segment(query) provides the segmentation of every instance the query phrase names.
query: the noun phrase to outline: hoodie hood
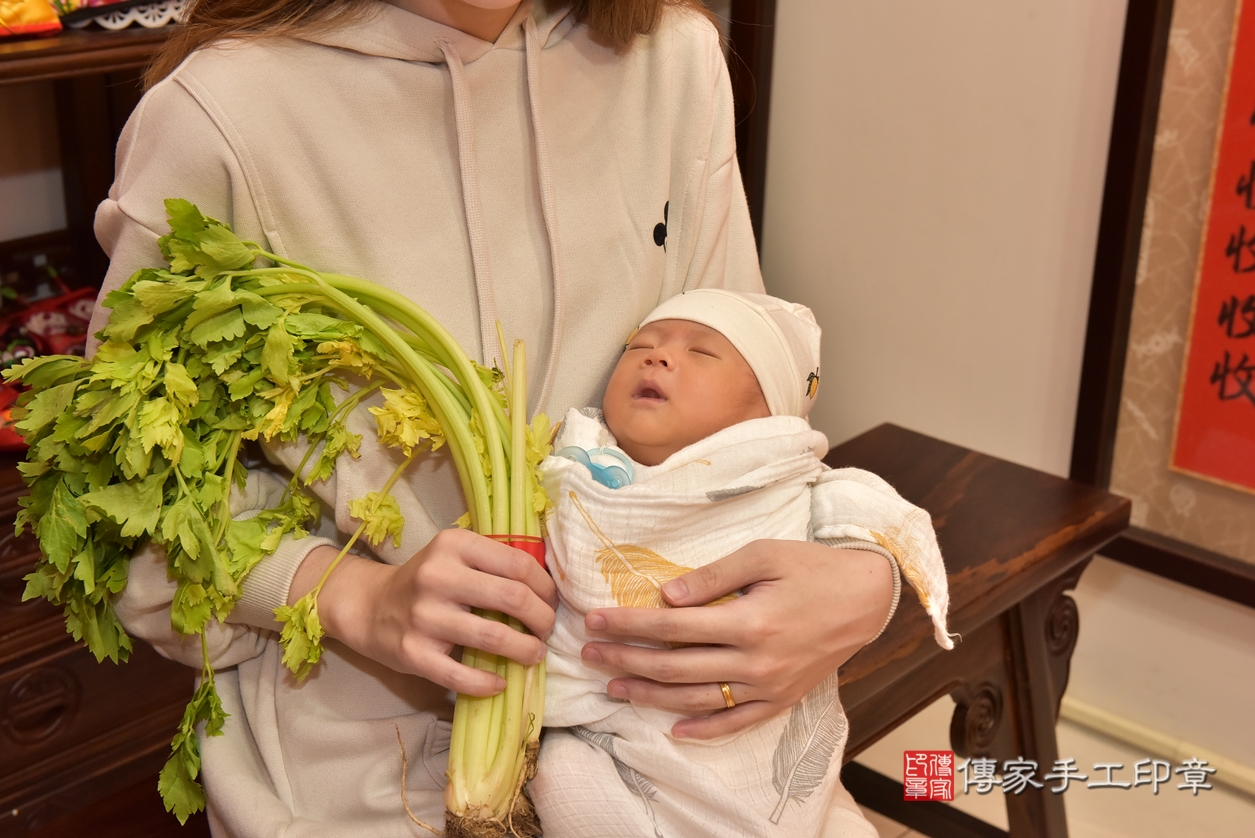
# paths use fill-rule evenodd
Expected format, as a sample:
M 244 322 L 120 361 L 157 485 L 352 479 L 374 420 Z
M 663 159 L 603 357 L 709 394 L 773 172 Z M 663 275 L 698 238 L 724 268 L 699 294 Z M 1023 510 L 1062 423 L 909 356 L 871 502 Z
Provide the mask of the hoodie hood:
M 488 42 L 456 29 L 380 1 L 372 9 L 353 22 L 324 31 L 297 35 L 301 40 L 378 57 L 435 64 L 445 63 L 446 59 L 440 41 L 451 43 L 464 64 L 472 63 L 493 49 L 525 50 L 524 22 L 529 15 L 534 19 L 541 49 L 557 42 L 575 25 L 568 4 L 556 3 L 551 11 L 544 3 L 524 0 L 495 42 Z
M 463 209 L 473 268 L 480 326 L 481 362 L 490 367 L 499 353 L 498 320 L 490 244 L 483 211 L 472 94 L 465 67 L 494 49 L 523 52 L 537 177 L 550 258 L 554 312 L 546 369 L 532 409 L 533 415 L 544 411 L 553 387 L 564 324 L 564 286 L 553 175 L 544 134 L 540 96 L 541 52 L 553 41 L 559 40 L 573 25 L 567 4 L 552 12 L 532 0 L 523 0 L 494 44 L 474 36 L 382 2 L 357 22 L 306 38 L 312 42 L 373 56 L 447 66 L 452 93 Z

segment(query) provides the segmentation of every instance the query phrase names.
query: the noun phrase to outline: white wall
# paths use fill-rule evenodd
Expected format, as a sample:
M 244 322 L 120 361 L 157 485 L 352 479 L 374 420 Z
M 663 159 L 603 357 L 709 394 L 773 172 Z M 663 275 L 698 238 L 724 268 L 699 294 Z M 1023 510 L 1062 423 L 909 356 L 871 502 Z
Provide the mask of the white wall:
M 1056 473 L 1066 473 L 1125 5 L 1125 0 L 1052 0 L 1051 4 L 985 0 L 779 0 L 762 258 L 768 288 L 811 305 L 825 326 L 823 383 L 813 422 L 837 442 L 887 420 Z
M 1255 769 L 1255 723 L 1251 717 L 1251 701 L 1255 694 L 1255 610 L 1098 557 L 1086 571 L 1075 595 L 1080 612 L 1080 632 L 1068 692 L 1069 696 L 1123 716 L 1140 725 L 1175 736 L 1198 747 Z
M 1049 3 L 959 0 L 779 0 L 762 258 L 768 289 L 812 306 L 825 329 L 823 383 L 813 422 L 836 443 L 886 420 L 1060 475 L 1067 469 L 1126 0 L 1053 0 Z M 1096 561 L 1077 591 L 1082 627 L 1069 694 L 1111 712 L 1255 766 L 1255 724 L 1241 709 L 1251 696 L 1254 612 L 1111 563 Z
M 0 242 L 65 228 L 65 213 L 54 112 L 53 87 L 51 83 L 0 86 Z

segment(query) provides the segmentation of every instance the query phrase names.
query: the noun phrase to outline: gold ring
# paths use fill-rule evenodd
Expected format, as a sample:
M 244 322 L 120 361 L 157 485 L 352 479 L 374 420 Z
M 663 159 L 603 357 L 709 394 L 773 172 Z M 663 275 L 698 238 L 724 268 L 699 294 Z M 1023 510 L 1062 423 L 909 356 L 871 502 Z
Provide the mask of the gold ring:
M 719 682 L 718 685 L 722 693 L 727 708 L 733 708 L 736 704 L 736 703 L 732 696 L 729 684 L 726 682 Z

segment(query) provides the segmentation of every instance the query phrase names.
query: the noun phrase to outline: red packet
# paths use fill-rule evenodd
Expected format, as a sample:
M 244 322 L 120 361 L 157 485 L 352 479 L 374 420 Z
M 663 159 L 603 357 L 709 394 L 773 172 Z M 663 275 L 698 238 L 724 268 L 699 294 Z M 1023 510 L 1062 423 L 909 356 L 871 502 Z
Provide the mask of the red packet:
M 57 12 L 47 0 L 11 0 L 0 4 L 0 38 L 9 36 L 51 33 L 61 30 L 62 26 Z

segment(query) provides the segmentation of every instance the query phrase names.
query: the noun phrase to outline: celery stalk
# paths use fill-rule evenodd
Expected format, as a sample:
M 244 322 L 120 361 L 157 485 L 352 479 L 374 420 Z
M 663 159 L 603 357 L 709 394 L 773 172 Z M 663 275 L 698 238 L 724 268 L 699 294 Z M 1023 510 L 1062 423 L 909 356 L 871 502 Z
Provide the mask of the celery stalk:
M 299 487 L 326 477 L 340 452 L 355 452 L 357 442 L 343 420 L 375 390 L 383 394 L 379 432 L 407 455 L 379 492 L 352 502 L 361 523 L 335 563 L 363 536 L 373 543 L 399 535 L 402 522 L 390 490 L 426 440 L 443 439 L 456 466 L 473 530 L 487 535 L 537 535 L 540 529 L 528 441 L 525 358 L 521 341 L 499 363 L 510 373 L 504 401 L 494 390 L 493 374 L 474 362 L 431 315 L 400 294 L 361 279 L 315 270 L 240 239 L 185 200 L 166 201 L 172 231 L 158 241 L 169 267 L 141 270 L 104 302 L 113 310 L 100 351 L 93 360 L 46 358 L 25 362 L 6 376 L 30 385 L 31 395 L 15 415 L 32 452 L 24 474 L 33 489 L 18 524 L 34 526 L 45 555 L 27 589 L 106 629 L 84 636 L 97 658 L 125 659 L 132 646 L 113 613 L 113 584 L 92 586 L 62 572 L 70 560 L 96 562 L 87 579 L 125 579 L 126 559 L 148 539 L 165 548 L 176 590 L 170 621 L 182 633 L 203 635 L 210 618 L 224 620 L 236 603 L 244 576 L 286 536 L 302 537 L 317 506 Z M 457 697 L 446 795 L 448 834 L 540 834 L 521 789 L 534 764 L 543 707 L 543 665 L 529 667 L 467 648 L 463 663 L 503 675 L 507 689 L 492 698 Z M 163 799 L 181 821 L 203 806 L 198 736 L 216 734 L 225 720 L 206 657 L 204 678 L 184 717 L 159 784 Z M 231 482 L 243 483 L 240 443 L 303 438 L 308 449 L 277 506 L 248 521 L 232 521 L 227 498 Z M 285 661 L 301 678 L 316 664 L 322 647 L 316 599 L 335 562 L 307 597 L 279 610 Z M 358 388 L 337 405 L 331 385 Z M 524 631 L 519 622 L 496 613 L 481 615 Z
M 521 792 L 525 780 L 533 773 L 543 709 L 543 689 L 536 689 L 537 681 L 543 679 L 543 663 L 529 667 L 490 655 L 506 682 L 505 690 L 493 697 L 459 696 L 455 708 L 448 772 L 446 832 L 450 837 L 538 833 L 533 811 Z M 532 476 L 528 467 L 526 437 L 526 366 L 522 343 L 516 341 L 506 384 L 510 429 L 509 492 L 493 494 L 494 521 L 505 515 L 509 533 L 522 534 L 539 530 L 539 519 L 529 501 Z M 487 668 L 482 654 L 468 649 L 462 663 Z M 493 615 L 517 630 L 525 630 L 516 619 Z

